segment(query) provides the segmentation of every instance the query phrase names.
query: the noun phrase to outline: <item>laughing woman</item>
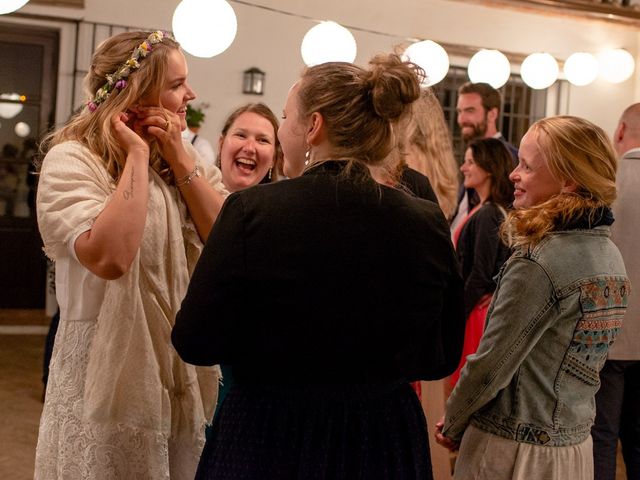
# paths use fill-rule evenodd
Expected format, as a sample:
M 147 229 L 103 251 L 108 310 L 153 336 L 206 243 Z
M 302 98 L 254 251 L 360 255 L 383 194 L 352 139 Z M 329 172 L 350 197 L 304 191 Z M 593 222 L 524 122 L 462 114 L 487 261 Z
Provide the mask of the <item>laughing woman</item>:
M 260 184 L 275 182 L 283 177 L 282 170 L 282 150 L 277 135 L 279 124 L 278 119 L 270 109 L 263 103 L 249 103 L 234 110 L 226 119 L 218 143 L 218 156 L 217 161 L 222 173 L 222 180 L 228 191 L 235 192 Z M 216 412 L 225 399 L 233 381 L 233 371 L 230 365 L 221 364 L 222 378 Z
M 610 206 L 616 196 L 615 180 L 617 161 L 611 143 L 602 129 L 585 120 L 574 117 L 552 117 L 534 123 L 521 141 L 518 166 L 510 175 L 515 187 L 514 207 L 503 227 L 503 232 L 515 251 L 502 270 L 488 315 L 487 326 L 476 354 L 469 357 L 457 385 L 447 403 L 445 424 L 439 424 L 438 442 L 453 450 L 461 442 L 455 469 L 455 479 L 500 480 L 511 479 L 588 480 L 593 479 L 593 455 L 590 431 L 595 415 L 595 394 L 599 386 L 599 371 L 606 360 L 608 348 L 621 326 L 628 299 L 629 285 L 621 255 L 609 237 L 609 226 L 613 221 Z
M 278 120 L 272 111 L 263 103 L 250 103 L 240 107 L 230 114 L 225 122 L 219 139 L 218 164 L 222 172 L 223 183 L 230 192 L 235 192 L 262 183 L 269 183 L 282 178 L 282 153 L 277 135 L 279 124 Z

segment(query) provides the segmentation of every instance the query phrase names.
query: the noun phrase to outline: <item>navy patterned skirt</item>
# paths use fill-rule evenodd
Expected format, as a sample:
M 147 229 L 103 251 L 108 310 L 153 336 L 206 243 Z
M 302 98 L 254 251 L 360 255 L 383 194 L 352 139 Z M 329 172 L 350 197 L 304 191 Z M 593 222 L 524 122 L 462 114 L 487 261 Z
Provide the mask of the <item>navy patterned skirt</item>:
M 205 446 L 195 480 L 215 479 L 280 480 L 296 479 L 305 480 L 411 479 L 431 480 L 432 476 L 426 422 L 419 400 L 407 382 L 380 385 L 316 387 L 288 387 L 257 385 L 233 385 L 214 422 L 210 437 Z

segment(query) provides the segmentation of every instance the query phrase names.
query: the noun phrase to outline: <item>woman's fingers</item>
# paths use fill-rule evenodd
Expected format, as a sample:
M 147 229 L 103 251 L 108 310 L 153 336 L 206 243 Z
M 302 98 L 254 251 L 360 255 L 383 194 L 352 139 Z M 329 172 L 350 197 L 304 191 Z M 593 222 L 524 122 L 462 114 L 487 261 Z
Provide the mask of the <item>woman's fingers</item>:
M 442 432 L 444 425 L 444 415 L 435 425 L 435 432 L 434 436 L 437 443 L 451 451 L 455 451 L 458 450 L 458 444 L 442 434 Z
M 121 146 L 128 152 L 135 148 L 141 148 L 148 151 L 148 146 L 142 137 L 134 130 L 130 124 L 135 122 L 135 115 L 125 112 L 120 112 L 113 115 L 110 120 L 116 137 Z

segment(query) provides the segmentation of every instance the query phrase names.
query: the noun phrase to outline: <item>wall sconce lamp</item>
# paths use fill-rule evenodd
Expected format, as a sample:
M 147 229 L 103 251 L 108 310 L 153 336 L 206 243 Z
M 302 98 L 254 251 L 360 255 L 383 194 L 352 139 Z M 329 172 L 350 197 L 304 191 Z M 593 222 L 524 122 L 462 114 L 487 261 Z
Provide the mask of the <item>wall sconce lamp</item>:
M 253 67 L 243 72 L 243 93 L 247 94 L 264 95 L 264 86 L 265 74 L 266 73 L 255 67 Z
M 23 104 L 26 100 L 26 96 L 15 93 L 2 93 L 0 96 L 0 118 L 10 119 L 18 115 L 23 109 Z

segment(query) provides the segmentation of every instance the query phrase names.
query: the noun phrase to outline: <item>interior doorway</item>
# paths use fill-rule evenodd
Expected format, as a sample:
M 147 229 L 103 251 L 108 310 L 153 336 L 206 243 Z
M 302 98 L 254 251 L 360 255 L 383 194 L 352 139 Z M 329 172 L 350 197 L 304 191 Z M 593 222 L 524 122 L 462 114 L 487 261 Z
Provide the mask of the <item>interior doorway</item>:
M 45 304 L 46 260 L 42 251 L 35 213 L 35 188 L 37 180 L 32 164 L 36 154 L 39 140 L 54 123 L 59 37 L 58 30 L 23 25 L 0 23 L 0 128 L 0 308 L 43 308 Z

